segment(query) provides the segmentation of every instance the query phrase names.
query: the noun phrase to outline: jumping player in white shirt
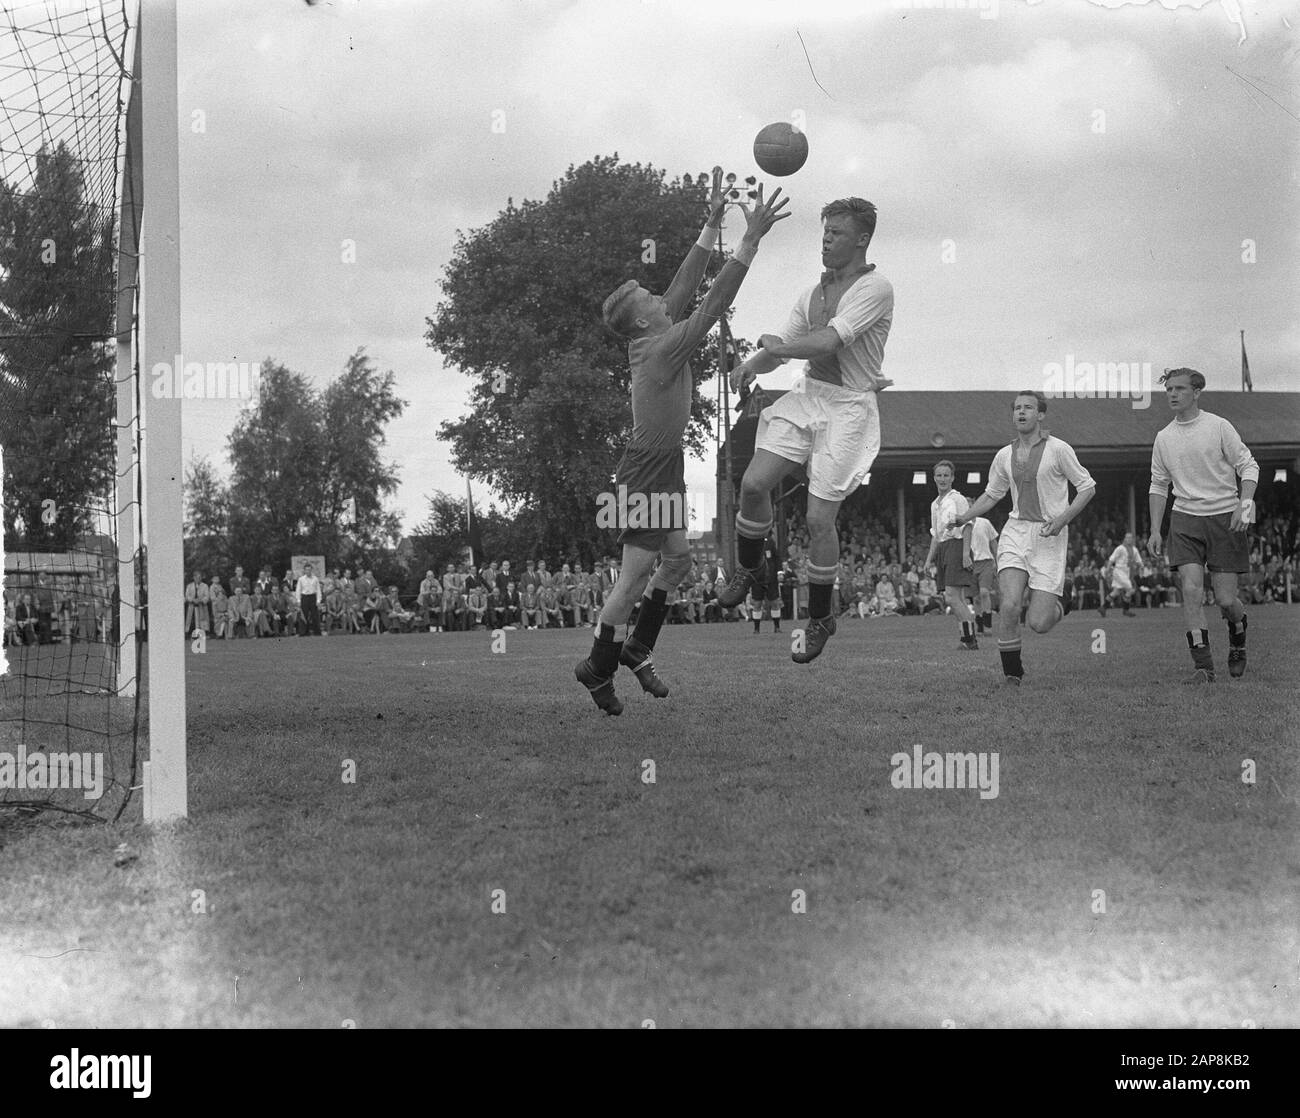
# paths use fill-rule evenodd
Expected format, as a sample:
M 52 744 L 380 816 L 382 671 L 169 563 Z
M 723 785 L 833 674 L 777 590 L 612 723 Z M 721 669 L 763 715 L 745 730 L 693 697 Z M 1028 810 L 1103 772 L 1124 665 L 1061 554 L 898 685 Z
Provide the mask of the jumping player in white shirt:
M 759 350 L 731 372 L 731 385 L 737 392 L 755 378 L 794 358 L 807 360 L 804 379 L 761 413 L 754 454 L 743 478 L 737 519 L 738 568 L 717 599 L 727 609 L 741 604 L 752 586 L 764 583 L 763 542 L 772 526 L 771 491 L 794 466 L 807 465 L 809 494 L 806 518 L 810 536 L 809 581 L 809 623 L 805 631 L 804 650 L 791 653 L 795 663 L 808 663 L 817 657 L 837 628 L 831 601 L 840 553 L 835 521 L 841 504 L 864 481 L 881 446 L 877 392 L 893 383 L 880 375 L 883 354 L 893 315 L 893 287 L 864 258 L 876 226 L 876 208 L 863 198 L 850 197 L 823 207 L 822 262 L 825 269 L 818 283 L 801 294 L 782 333 L 761 335 Z
M 998 644 L 1006 684 L 1019 686 L 1024 673 L 1021 660 L 1020 615 L 1025 590 L 1030 593 L 1026 620 L 1033 631 L 1046 634 L 1070 610 L 1065 588 L 1069 524 L 1095 496 L 1095 483 L 1070 446 L 1041 427 L 1041 417 L 1047 413 L 1047 400 L 1041 392 L 1029 390 L 1016 394 L 1011 413 L 1018 438 L 999 451 L 993 461 L 986 490 L 955 522 L 960 526 L 991 510 L 1010 489 L 1013 509 L 999 540 L 998 563 L 1000 599 Z M 1076 497 L 1069 501 L 1067 482 L 1076 486 Z
M 1229 675 L 1240 678 L 1246 667 L 1246 614 L 1238 593 L 1238 574 L 1249 570 L 1247 527 L 1255 521 L 1254 495 L 1259 475 L 1259 466 L 1233 426 L 1223 418 L 1200 410 L 1197 402 L 1205 384 L 1205 377 L 1195 369 L 1171 369 L 1162 378 L 1174 420 L 1157 434 L 1153 447 L 1149 507 L 1152 528 L 1149 543 L 1151 554 L 1159 557 L 1165 548 L 1160 531 L 1171 481 L 1175 499 L 1170 521 L 1168 564 L 1179 571 L 1188 639 L 1195 671 L 1184 683 L 1214 683 L 1215 677 L 1203 606 L 1204 572 L 1208 568 L 1215 599 L 1229 628 Z

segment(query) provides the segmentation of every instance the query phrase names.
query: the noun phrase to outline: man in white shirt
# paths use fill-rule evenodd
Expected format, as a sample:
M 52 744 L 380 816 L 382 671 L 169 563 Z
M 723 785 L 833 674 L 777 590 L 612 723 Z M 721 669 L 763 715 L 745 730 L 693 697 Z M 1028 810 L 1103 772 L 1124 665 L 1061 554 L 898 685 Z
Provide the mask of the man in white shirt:
M 973 528 L 968 524 L 964 527 L 956 526 L 957 518 L 967 511 L 969 504 L 965 496 L 953 488 L 955 468 L 952 462 L 943 459 L 934 466 L 933 473 L 938 495 L 931 505 L 931 542 L 924 566 L 928 569 L 933 562 L 936 566 L 936 585 L 957 618 L 960 626 L 959 649 L 978 650 L 975 616 L 965 596 L 973 581 L 971 544 Z
M 996 562 L 995 557 L 998 532 L 987 518 L 978 517 L 972 522 L 971 549 L 973 581 L 972 590 L 978 592 L 979 611 L 976 617 L 978 631 L 993 630 L 992 597 L 996 579 Z
M 320 596 L 320 584 L 313 572 L 312 563 L 304 563 L 304 574 L 297 579 L 296 590 L 299 600 L 299 606 L 309 633 L 316 636 L 321 636 L 319 608 Z
M 1119 599 L 1122 603 L 1124 616 L 1135 616 L 1131 608 L 1134 590 L 1134 575 L 1140 569 L 1142 560 L 1135 543 L 1134 532 L 1125 533 L 1123 542 L 1115 548 L 1105 563 L 1105 576 L 1108 589 L 1104 593 L 1100 610 L 1101 615 L 1105 617 L 1107 602 Z
M 1240 678 L 1246 667 L 1246 614 L 1238 593 L 1238 575 L 1250 569 L 1246 528 L 1255 521 L 1254 497 L 1259 473 L 1258 465 L 1232 425 L 1223 418 L 1200 410 L 1197 402 L 1205 384 L 1205 377 L 1196 370 L 1181 368 L 1168 371 L 1162 378 L 1174 420 L 1157 434 L 1153 448 L 1149 508 L 1152 528 L 1148 544 L 1153 557 L 1164 554 L 1161 527 L 1171 481 L 1175 497 L 1168 543 L 1168 565 L 1178 570 L 1188 631 L 1187 638 L 1195 669 L 1187 683 L 1213 683 L 1215 678 L 1203 606 L 1204 573 L 1208 568 L 1215 601 L 1229 627 L 1229 675 Z
M 761 412 L 753 457 L 744 474 L 737 517 L 738 567 L 717 599 L 725 609 L 739 605 L 753 586 L 765 583 L 763 544 L 773 527 L 771 492 L 795 466 L 807 465 L 809 497 L 806 518 L 810 535 L 809 574 L 809 620 L 800 652 L 797 641 L 791 658 L 801 665 L 815 660 L 837 628 L 831 599 L 840 552 L 836 521 L 841 503 L 863 483 L 881 446 L 877 392 L 891 383 L 880 375 L 884 349 L 892 321 L 894 298 L 892 285 L 864 260 L 876 226 L 876 207 L 864 199 L 853 197 L 832 202 L 822 209 L 822 275 L 819 283 L 800 296 L 782 333 L 761 335 L 759 349 L 731 373 L 735 391 L 790 359 L 807 360 L 803 381 Z
M 1020 686 L 1023 675 L 1019 626 L 1022 601 L 1028 589 L 1027 621 L 1032 630 L 1041 634 L 1050 631 L 1072 607 L 1066 581 L 1069 524 L 1093 498 L 1097 485 L 1069 445 L 1048 433 L 1040 424 L 1048 406 L 1043 393 L 1029 389 L 1014 396 L 1011 415 L 1018 438 L 995 455 L 985 491 L 955 523 L 966 524 L 993 508 L 1010 490 L 1013 508 L 1000 536 L 997 559 L 1000 598 L 998 646 L 1006 685 Z M 1068 500 L 1068 484 L 1074 484 L 1077 496 Z

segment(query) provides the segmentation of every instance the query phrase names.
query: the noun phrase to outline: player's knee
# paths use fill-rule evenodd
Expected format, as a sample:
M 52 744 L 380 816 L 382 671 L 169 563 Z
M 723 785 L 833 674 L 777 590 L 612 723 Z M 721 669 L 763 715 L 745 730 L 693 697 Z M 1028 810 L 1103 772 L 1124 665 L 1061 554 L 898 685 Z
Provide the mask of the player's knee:
M 1047 632 L 1054 626 L 1056 619 L 1054 616 L 1031 613 L 1027 619 L 1028 625 L 1031 630 L 1038 634 L 1043 634 Z
M 680 584 L 690 572 L 692 563 L 692 556 L 688 551 L 680 554 L 667 554 L 663 556 L 657 572 L 657 578 L 661 581 L 674 586 Z

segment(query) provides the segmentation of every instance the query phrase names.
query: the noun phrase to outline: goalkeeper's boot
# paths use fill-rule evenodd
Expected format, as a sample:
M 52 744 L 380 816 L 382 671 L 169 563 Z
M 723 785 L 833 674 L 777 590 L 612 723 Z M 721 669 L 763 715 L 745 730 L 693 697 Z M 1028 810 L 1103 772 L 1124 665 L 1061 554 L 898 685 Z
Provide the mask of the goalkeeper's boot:
M 1229 673 L 1232 678 L 1239 678 L 1244 675 L 1246 668 L 1246 648 L 1230 648 L 1228 658 Z
M 669 687 L 656 675 L 652 657 L 653 650 L 634 638 L 630 637 L 624 642 L 619 662 L 631 669 L 644 690 L 658 698 L 668 697 Z
M 756 568 L 736 567 L 727 583 L 717 594 L 717 601 L 723 609 L 732 609 L 744 602 L 751 589 L 765 583 L 767 575 L 766 560 L 762 559 Z
M 593 700 L 600 709 L 610 715 L 621 715 L 624 706 L 615 693 L 613 679 L 617 669 L 623 642 L 603 641 L 598 638 L 594 643 L 592 656 L 580 662 L 575 669 L 575 676 L 589 691 Z
M 836 631 L 836 622 L 833 616 L 810 619 L 804 631 L 804 650 L 792 652 L 792 659 L 795 663 L 804 664 L 809 663 L 820 655 L 827 641 Z

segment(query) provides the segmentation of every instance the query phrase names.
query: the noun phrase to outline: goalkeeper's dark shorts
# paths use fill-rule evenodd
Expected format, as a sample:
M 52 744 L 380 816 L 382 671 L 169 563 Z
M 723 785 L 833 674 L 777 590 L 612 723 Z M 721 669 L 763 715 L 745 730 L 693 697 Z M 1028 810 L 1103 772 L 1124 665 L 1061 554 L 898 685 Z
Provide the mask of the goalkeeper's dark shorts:
M 1228 512 L 1209 516 L 1197 516 L 1173 510 L 1170 517 L 1167 562 L 1172 569 L 1187 564 L 1202 564 L 1212 573 L 1242 573 L 1249 570 L 1248 531 L 1233 532 L 1230 528 L 1232 513 Z
M 689 528 L 689 515 L 684 474 L 684 452 L 680 446 L 672 448 L 648 448 L 629 445 L 616 471 L 615 484 L 622 530 L 617 542 L 656 552 L 661 552 L 669 532 Z M 626 505 L 623 500 L 623 486 L 626 486 Z

